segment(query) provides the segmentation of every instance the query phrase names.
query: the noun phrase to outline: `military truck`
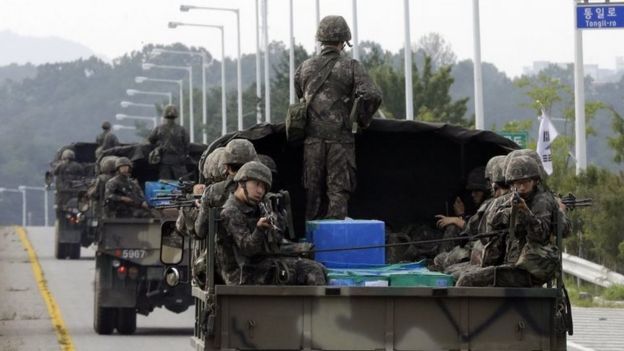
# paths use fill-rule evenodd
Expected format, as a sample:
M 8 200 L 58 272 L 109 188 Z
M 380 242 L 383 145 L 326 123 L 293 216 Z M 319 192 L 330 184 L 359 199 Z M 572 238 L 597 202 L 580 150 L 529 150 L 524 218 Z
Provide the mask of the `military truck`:
M 99 334 L 111 334 L 116 329 L 121 334 L 133 334 L 136 329 L 136 317 L 138 313 L 146 316 L 158 307 L 163 307 L 175 313 L 181 313 L 194 303 L 191 294 L 190 284 L 181 284 L 174 287 L 165 284 L 165 271 L 160 259 L 161 222 L 174 221 L 177 216 L 177 209 L 154 210 L 153 218 L 99 218 L 96 243 L 94 298 L 94 330 Z M 158 167 L 147 163 L 147 157 L 153 146 L 146 144 L 135 144 L 116 147 L 104 151 L 101 156 L 125 156 L 133 161 L 132 175 L 143 189 L 146 181 L 158 181 Z M 189 246 L 186 242 L 177 260 L 171 268 L 180 273 L 176 280 L 188 283 Z M 192 144 L 188 168 L 189 172 L 188 179 L 197 179 L 197 162 L 205 146 Z
M 54 160 L 50 163 L 51 169 L 45 173 L 45 181 L 47 186 L 51 186 L 54 180 L 54 167 L 60 162 L 63 151 L 72 150 L 75 155 L 75 161 L 82 166 L 82 175 L 70 180 L 56 179 L 55 194 L 55 258 L 60 259 L 79 259 L 81 246 L 88 247 L 93 243 L 95 236 L 96 219 L 88 204 L 86 197 L 87 189 L 94 179 L 95 175 L 95 150 L 98 144 L 85 142 L 79 142 L 61 147 L 55 155 Z
M 219 226 L 219 212 L 214 208 L 210 214 L 210 224 L 206 240 L 192 240 L 199 248 L 197 252 L 207 250 L 209 259 L 205 261 L 206 280 L 193 286 L 192 293 L 195 300 L 195 331 L 190 343 L 195 350 L 492 350 L 566 350 L 566 330 L 572 331 L 569 305 L 565 304 L 562 286 L 542 288 L 381 287 L 299 286 L 225 286 L 220 283 L 214 267 L 215 236 Z M 374 120 L 370 127 L 356 136 L 357 179 L 358 187 L 350 202 L 349 215 L 354 218 L 371 218 L 384 220 L 388 228 L 398 228 L 411 223 L 428 223 L 434 226 L 434 215 L 445 212 L 457 195 L 466 196 L 462 193 L 468 172 L 475 167 L 485 165 L 488 159 L 518 148 L 516 144 L 492 132 L 471 130 L 449 125 L 408 121 Z M 303 236 L 305 199 L 302 184 L 302 146 L 287 145 L 284 125 L 257 125 L 251 129 L 227 135 L 210 144 L 209 151 L 224 145 L 233 138 L 245 138 L 253 142 L 258 152 L 273 157 L 278 167 L 277 187 L 290 192 L 296 232 Z M 162 227 L 162 245 L 168 252 L 181 250 L 180 242 L 169 238 L 176 236 L 170 224 Z M 177 255 L 164 255 L 161 259 L 167 259 Z

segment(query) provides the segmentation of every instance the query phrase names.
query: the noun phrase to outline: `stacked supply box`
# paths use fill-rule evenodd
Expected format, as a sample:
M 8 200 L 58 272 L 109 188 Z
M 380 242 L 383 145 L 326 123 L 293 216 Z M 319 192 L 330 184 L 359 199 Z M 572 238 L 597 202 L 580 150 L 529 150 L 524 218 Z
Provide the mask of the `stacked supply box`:
M 146 181 L 145 184 L 145 196 L 147 201 L 150 206 L 166 205 L 170 203 L 170 200 L 158 199 L 158 196 L 164 196 L 179 193 L 178 187 L 176 186 L 177 182 L 155 181 Z
M 315 260 L 320 262 L 329 268 L 361 268 L 381 266 L 385 265 L 385 226 L 383 221 L 373 220 L 320 220 L 306 222 L 306 239 L 315 245 L 315 250 L 348 248 L 366 246 L 382 246 L 377 248 L 354 250 L 347 250 L 315 253 Z

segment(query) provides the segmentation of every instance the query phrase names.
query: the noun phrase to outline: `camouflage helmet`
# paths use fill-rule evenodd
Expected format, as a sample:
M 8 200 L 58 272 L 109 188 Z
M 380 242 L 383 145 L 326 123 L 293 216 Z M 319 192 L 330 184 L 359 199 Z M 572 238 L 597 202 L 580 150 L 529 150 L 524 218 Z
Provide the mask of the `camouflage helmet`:
M 242 165 L 246 163 L 257 159 L 257 154 L 255 149 L 252 143 L 245 139 L 233 139 L 226 145 L 223 157 L 223 165 Z
M 117 171 L 120 167 L 125 166 L 129 166 L 131 169 L 133 166 L 132 161 L 126 157 L 119 157 L 115 162 L 115 168 Z
M 104 130 L 110 130 L 111 126 L 110 122 L 106 121 L 102 123 L 101 128 Z
M 485 170 L 485 177 L 489 182 L 498 183 L 505 183 L 503 164 L 507 156 L 498 155 L 500 156 L 495 156 L 490 159 L 487 164 Z
M 225 147 L 219 147 L 210 153 L 205 159 L 203 166 L 201 170 L 204 177 L 209 183 L 211 183 L 225 179 L 226 172 L 224 168 L 224 164 L 223 161 L 225 153 Z
M 61 155 L 61 159 L 64 160 L 74 160 L 75 158 L 75 154 L 73 150 L 69 149 L 65 149 L 62 153 Z
M 163 117 L 166 118 L 170 119 L 174 119 L 178 117 L 178 110 L 176 106 L 171 104 L 170 104 L 166 106 L 165 107 L 163 113 Z
M 537 164 L 534 159 L 528 156 L 517 156 L 512 158 L 508 163 L 505 172 L 505 178 L 506 182 L 511 183 L 518 180 L 527 179 L 540 179 L 540 173 L 539 168 Z
M 540 171 L 540 175 L 541 179 L 545 179 L 547 178 L 547 174 L 543 167 L 543 165 L 540 157 L 538 153 L 535 151 L 531 149 L 518 149 L 520 150 L 515 150 L 510 153 L 509 156 L 511 158 L 518 156 L 528 156 L 535 160 L 538 165 Z
M 484 176 L 485 172 L 485 167 L 478 167 L 471 170 L 468 175 L 467 179 L 466 190 L 477 191 L 475 190 L 482 191 L 486 191 L 490 188 L 486 181 Z
M 258 154 L 257 158 L 259 162 L 260 162 L 269 168 L 273 174 L 277 174 L 278 173 L 277 166 L 274 160 L 270 156 L 263 154 Z
M 255 180 L 260 181 L 266 184 L 269 189 L 272 184 L 272 174 L 269 168 L 258 161 L 252 161 L 244 164 L 236 174 L 234 178 L 234 182 L 243 182 L 249 180 Z
M 100 172 L 105 174 L 114 172 L 116 170 L 116 166 L 115 168 L 117 157 L 115 156 L 106 156 L 101 159 L 99 164 L 100 170 Z
M 319 23 L 316 35 L 316 40 L 320 42 L 348 42 L 351 38 L 351 32 L 349 27 L 345 19 L 341 16 L 326 16 Z

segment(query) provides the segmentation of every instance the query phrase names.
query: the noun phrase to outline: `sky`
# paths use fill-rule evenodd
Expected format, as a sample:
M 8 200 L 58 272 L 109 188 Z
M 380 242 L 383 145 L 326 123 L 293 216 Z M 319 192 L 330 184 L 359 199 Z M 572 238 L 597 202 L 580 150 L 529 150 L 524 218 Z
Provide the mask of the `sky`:
M 226 37 L 225 51 L 228 56 L 236 56 L 236 22 L 234 13 L 202 10 L 179 12 L 180 4 L 204 6 L 240 8 L 241 32 L 241 48 L 243 53 L 256 52 L 255 0 L 1 0 L 0 5 L 0 31 L 7 30 L 26 36 L 45 37 L 54 36 L 81 43 L 100 55 L 112 59 L 150 43 L 167 44 L 178 42 L 189 45 L 206 47 L 214 56 L 220 57 L 220 34 L 214 29 L 190 27 L 168 28 L 168 21 L 221 25 L 225 25 Z M 574 58 L 573 0 L 480 0 L 481 36 L 481 53 L 483 62 L 491 62 L 511 76 L 521 75 L 524 66 L 530 66 L 533 61 L 572 62 Z M 473 58 L 472 0 L 410 0 L 411 42 L 428 33 L 437 31 L 446 39 L 460 60 Z M 395 52 L 404 46 L 404 0 L 357 0 L 359 39 L 379 42 L 385 49 Z M 584 64 L 597 64 L 604 68 L 615 69 L 615 56 L 624 56 L 624 29 L 616 30 L 592 30 L 583 32 Z M 309 52 L 314 49 L 315 19 L 315 0 L 293 0 L 295 42 L 303 45 Z M 268 0 L 269 40 L 288 42 L 289 24 L 289 0 Z M 320 16 L 341 15 L 352 25 L 352 0 L 320 0 Z

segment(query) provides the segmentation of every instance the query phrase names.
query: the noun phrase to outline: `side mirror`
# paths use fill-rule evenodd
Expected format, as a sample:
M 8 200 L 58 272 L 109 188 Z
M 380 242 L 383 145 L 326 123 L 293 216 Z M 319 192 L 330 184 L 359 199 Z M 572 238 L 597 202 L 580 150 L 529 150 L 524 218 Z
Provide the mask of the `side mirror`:
M 176 231 L 176 221 L 167 221 L 162 224 L 161 229 L 161 236 L 160 259 L 163 264 L 168 265 L 177 265 L 182 261 L 184 249 L 184 237 Z

